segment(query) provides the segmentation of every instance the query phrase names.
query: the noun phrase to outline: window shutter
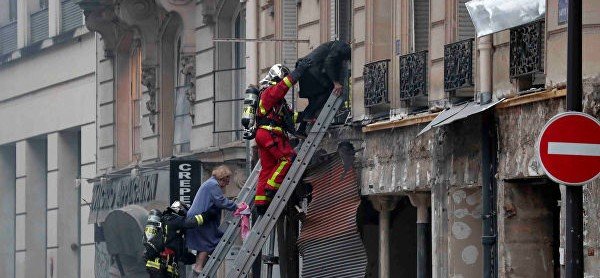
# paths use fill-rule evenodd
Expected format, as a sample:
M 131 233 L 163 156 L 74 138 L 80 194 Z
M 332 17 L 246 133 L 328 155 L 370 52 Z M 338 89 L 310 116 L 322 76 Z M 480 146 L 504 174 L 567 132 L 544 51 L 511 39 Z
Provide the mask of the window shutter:
M 471 0 L 459 0 L 458 3 L 459 7 L 458 8 L 458 37 L 457 41 L 463 40 L 475 37 L 475 29 L 465 4 L 467 2 Z
M 49 9 L 45 8 L 36 12 L 31 15 L 31 20 L 30 24 L 31 28 L 31 42 L 34 43 L 48 38 L 49 30 L 48 10 Z
M 62 18 L 61 23 L 62 21 L 61 31 L 63 32 L 71 30 L 83 25 L 83 13 L 79 6 L 72 0 L 63 0 L 61 3 L 61 10 Z
M 424 50 L 428 50 L 429 28 L 429 0 L 414 0 L 414 48 L 415 46 L 414 52 L 416 52 Z
M 16 20 L 6 25 L 0 27 L 0 54 L 6 54 L 11 52 L 17 49 L 17 25 Z
M 296 0 L 282 0 L 282 37 L 285 39 L 297 39 L 297 7 Z M 283 42 L 282 47 L 282 51 L 283 63 L 291 70 L 293 70 L 295 63 L 297 59 L 297 42 Z M 289 93 L 285 95 L 288 103 L 293 103 L 293 94 Z

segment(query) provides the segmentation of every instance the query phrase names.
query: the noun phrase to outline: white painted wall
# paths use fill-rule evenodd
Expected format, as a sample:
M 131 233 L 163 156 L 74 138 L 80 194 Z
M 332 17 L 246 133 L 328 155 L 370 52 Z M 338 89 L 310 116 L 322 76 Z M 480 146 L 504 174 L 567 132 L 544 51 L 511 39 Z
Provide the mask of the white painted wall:
M 5 101 L 10 98 L 41 90 L 53 85 L 63 83 L 81 76 L 88 75 L 94 73 L 96 64 L 95 57 L 95 51 L 94 36 L 91 32 L 79 37 L 80 42 L 75 41 L 55 46 L 41 50 L 39 53 L 20 59 L 15 60 L 6 65 L 0 65 L 0 101 Z

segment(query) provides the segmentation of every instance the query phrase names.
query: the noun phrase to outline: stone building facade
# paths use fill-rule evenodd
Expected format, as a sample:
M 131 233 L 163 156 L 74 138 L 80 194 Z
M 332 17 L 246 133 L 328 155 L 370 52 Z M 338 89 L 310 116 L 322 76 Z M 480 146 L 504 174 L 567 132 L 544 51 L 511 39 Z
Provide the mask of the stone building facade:
M 93 178 L 96 172 L 96 88 L 96 35 L 85 28 L 82 10 L 71 0 L 28 1 L 2 0 L 0 4 L 0 234 L 0 277 L 82 277 L 94 272 L 95 245 L 94 240 L 94 225 L 88 224 L 87 217 L 90 210 L 89 202 L 92 198 L 92 185 L 88 179 Z
M 221 162 L 238 168 L 240 185 L 246 176 L 242 170 L 250 152 L 239 136 L 240 99 L 246 84 L 255 83 L 273 63 L 292 64 L 323 42 L 338 38 L 352 43 L 352 60 L 349 66 L 347 113 L 341 117 L 322 145 L 332 152 L 341 141 L 351 142 L 357 150 L 361 183 L 359 188 L 368 218 L 361 224 L 369 262 L 365 271 L 369 277 L 392 277 L 400 272 L 411 278 L 417 273 L 417 234 L 430 232 L 425 242 L 425 262 L 433 277 L 482 277 L 484 266 L 491 264 L 500 277 L 558 277 L 564 270 L 562 254 L 564 247 L 564 188 L 546 178 L 535 158 L 533 144 L 544 123 L 557 113 L 565 110 L 566 54 L 566 25 L 561 16 L 563 1 L 549 0 L 543 20 L 477 39 L 463 0 L 379 0 L 375 1 L 309 0 L 243 0 L 156 0 L 80 0 L 88 28 L 98 33 L 97 123 L 97 177 L 131 173 L 135 169 L 161 170 L 172 157 L 200 160 L 204 171 Z M 600 5 L 596 1 L 584 0 L 583 34 L 584 112 L 599 118 L 598 74 L 600 67 L 596 52 Z M 598 195 L 597 182 L 585 186 L 585 266 L 588 277 L 600 277 Z M 299 111 L 306 103 L 290 94 L 290 100 Z M 443 123 L 435 120 L 439 116 L 451 118 Z M 487 220 L 492 230 L 482 230 Z

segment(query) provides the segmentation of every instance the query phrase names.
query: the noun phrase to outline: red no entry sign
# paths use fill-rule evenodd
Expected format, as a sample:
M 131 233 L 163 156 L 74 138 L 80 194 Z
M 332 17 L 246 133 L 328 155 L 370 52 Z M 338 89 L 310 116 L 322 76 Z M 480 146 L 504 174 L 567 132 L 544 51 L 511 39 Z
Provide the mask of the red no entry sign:
M 574 185 L 579 185 L 587 183 L 597 177 L 600 173 L 600 122 L 596 119 L 588 114 L 577 112 L 565 112 L 557 115 L 550 119 L 543 129 L 536 143 L 536 153 L 545 173 L 553 180 L 559 183 Z

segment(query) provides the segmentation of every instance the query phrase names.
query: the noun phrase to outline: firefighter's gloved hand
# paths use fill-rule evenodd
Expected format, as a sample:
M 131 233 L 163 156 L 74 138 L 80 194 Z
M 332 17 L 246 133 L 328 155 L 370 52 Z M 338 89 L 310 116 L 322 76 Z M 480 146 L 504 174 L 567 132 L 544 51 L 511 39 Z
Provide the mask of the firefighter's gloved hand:
M 309 58 L 303 58 L 298 60 L 295 66 L 295 69 L 290 75 L 295 83 L 296 82 L 298 81 L 302 75 L 304 71 L 310 67 L 313 61 Z

